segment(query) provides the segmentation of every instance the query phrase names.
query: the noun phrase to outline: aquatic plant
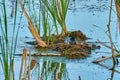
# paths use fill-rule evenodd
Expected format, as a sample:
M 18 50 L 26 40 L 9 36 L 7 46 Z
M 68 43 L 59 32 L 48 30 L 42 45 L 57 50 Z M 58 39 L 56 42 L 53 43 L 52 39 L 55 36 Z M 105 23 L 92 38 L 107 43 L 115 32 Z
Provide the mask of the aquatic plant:
M 48 44 L 50 44 L 51 41 L 52 43 L 52 37 L 53 27 L 52 23 L 53 25 L 51 18 L 51 17 L 44 5 L 42 4 L 40 0 L 39 1 L 40 5 L 41 17 L 41 25 L 43 29 L 43 37 L 44 41 Z
M 16 2 L 13 2 L 14 10 L 13 10 L 14 12 L 13 17 L 12 21 L 13 19 L 13 25 L 12 36 L 12 40 L 10 40 L 8 34 L 9 34 L 8 29 L 10 27 L 12 27 L 8 25 L 9 21 L 8 23 L 8 17 L 7 19 L 8 15 L 6 5 L 7 0 L 6 2 L 6 0 L 2 0 L 0 3 L 0 13 L 1 11 L 0 16 L 0 27 L 1 31 L 0 32 L 1 32 L 0 43 L 0 52 L 1 50 L 0 60 L 4 75 L 5 80 L 14 80 L 14 55 L 16 51 L 17 41 L 18 34 L 19 30 L 19 26 L 18 28 L 16 24 L 17 10 L 17 0 L 14 1 Z
M 32 0 L 27 1 L 27 3 L 24 2 L 23 4 L 25 5 L 23 6 L 20 0 L 18 0 L 21 6 L 22 10 L 25 15 L 27 19 L 29 24 L 29 28 L 33 36 L 36 40 L 40 46 L 46 46 L 44 42 L 43 43 L 42 39 L 39 39 L 38 36 L 40 36 L 40 30 L 41 32 L 43 28 L 43 40 L 48 44 L 52 43 L 54 39 L 53 39 L 52 35 L 53 31 L 55 35 L 56 32 L 57 36 L 59 34 L 58 27 L 58 23 L 59 23 L 62 29 L 62 34 L 63 36 L 66 32 L 67 33 L 66 25 L 65 20 L 66 16 L 69 3 L 70 0 L 65 1 L 63 0 L 62 1 L 60 0 L 61 1 L 57 0 L 58 1 L 54 0 L 48 2 L 47 0 L 40 0 L 36 2 L 39 4 L 39 9 L 36 10 L 35 7 L 34 2 L 36 1 L 30 1 Z M 51 4 L 51 6 L 49 6 L 46 4 Z M 27 7 L 27 10 L 24 9 Z M 37 12 L 40 14 L 35 13 Z M 51 10 L 50 8 L 51 7 Z
M 63 35 L 67 33 L 66 21 L 65 23 L 65 21 L 68 8 L 68 7 L 70 0 L 50 0 L 52 1 L 45 0 L 41 0 L 44 5 L 45 5 L 47 9 L 50 13 L 53 18 L 53 20 L 55 23 L 55 25 L 57 24 L 56 21 L 59 23 L 62 29 L 61 35 L 62 34 Z M 57 25 L 56 28 L 57 33 L 58 31 Z

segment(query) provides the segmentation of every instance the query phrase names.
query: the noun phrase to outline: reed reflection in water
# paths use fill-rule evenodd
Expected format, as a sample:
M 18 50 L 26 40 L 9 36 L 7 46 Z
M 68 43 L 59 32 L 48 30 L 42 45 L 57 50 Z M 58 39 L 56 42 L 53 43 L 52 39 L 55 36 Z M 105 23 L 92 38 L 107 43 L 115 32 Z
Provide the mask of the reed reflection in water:
M 54 62 L 49 60 L 45 60 L 47 61 L 43 61 L 41 64 L 41 62 L 36 64 L 36 65 L 32 71 L 31 76 L 32 79 L 37 80 L 70 80 L 67 70 L 66 65 L 65 63 L 58 62 Z

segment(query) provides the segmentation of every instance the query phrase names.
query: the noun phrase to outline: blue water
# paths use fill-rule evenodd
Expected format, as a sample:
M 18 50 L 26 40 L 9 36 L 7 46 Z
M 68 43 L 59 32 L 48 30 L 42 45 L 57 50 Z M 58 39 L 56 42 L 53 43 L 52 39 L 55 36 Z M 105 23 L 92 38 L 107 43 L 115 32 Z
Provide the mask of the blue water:
M 69 31 L 80 30 L 90 38 L 93 38 L 87 41 L 90 42 L 94 42 L 98 40 L 102 41 L 103 42 L 109 42 L 109 39 L 105 32 L 106 30 L 107 32 L 107 28 L 109 13 L 110 0 L 71 0 L 66 20 L 67 27 Z M 66 66 L 66 73 L 68 76 L 70 80 L 78 80 L 78 76 L 82 77 L 81 78 L 81 80 L 106 80 L 110 78 L 111 78 L 111 71 L 102 66 L 93 63 L 91 62 L 102 57 L 103 56 L 110 56 L 111 54 L 111 50 L 99 44 L 96 44 L 101 46 L 101 49 L 99 50 L 92 51 L 92 53 L 89 57 L 82 59 L 71 59 L 51 57 L 38 57 L 36 58 L 38 63 L 39 63 L 40 72 L 42 68 L 42 64 L 46 61 L 50 61 L 51 62 L 50 64 L 55 63 L 53 62 L 58 62 L 59 64 L 64 63 Z M 26 48 L 29 50 L 32 48 L 34 47 L 32 46 L 24 43 L 27 41 L 31 41 L 34 40 L 28 29 L 28 25 L 26 20 L 27 19 L 23 18 L 20 27 L 19 37 L 18 40 L 17 50 L 16 54 L 21 54 L 23 49 Z M 117 18 L 115 10 L 115 5 L 113 4 L 112 16 L 111 23 L 111 28 L 113 39 L 113 40 L 118 48 L 119 50 L 119 35 L 117 27 Z M 16 79 L 14 80 L 18 80 L 19 76 L 20 66 L 21 61 L 21 57 L 16 57 L 15 60 L 15 77 Z M 38 67 L 33 70 L 31 75 L 31 79 L 37 80 L 36 74 L 38 74 L 37 72 Z M 103 64 L 109 67 L 110 69 L 112 66 L 112 60 L 107 60 L 100 63 Z M 112 80 L 120 80 L 120 73 L 115 72 L 114 75 L 114 79 Z M 4 80 L 2 70 L 0 65 L 0 80 Z M 116 67 L 116 70 L 120 71 L 120 65 L 119 63 Z M 9 15 L 11 11 L 12 10 L 8 8 L 8 17 L 10 21 L 10 17 Z M 10 27 L 9 31 L 9 35 L 11 38 L 11 31 L 12 31 Z M 20 15 L 19 13 L 18 19 L 18 23 L 19 23 Z M 8 7 L 12 6 L 10 5 L 12 4 L 8 3 Z M 12 22 L 8 24 L 12 27 Z M 118 60 L 120 61 L 119 57 Z M 50 80 L 50 77 L 49 79 L 46 80 Z M 108 45 L 110 44 L 108 43 L 107 43 Z M 28 38 L 25 37 L 27 36 Z M 34 48 L 33 51 L 34 53 Z

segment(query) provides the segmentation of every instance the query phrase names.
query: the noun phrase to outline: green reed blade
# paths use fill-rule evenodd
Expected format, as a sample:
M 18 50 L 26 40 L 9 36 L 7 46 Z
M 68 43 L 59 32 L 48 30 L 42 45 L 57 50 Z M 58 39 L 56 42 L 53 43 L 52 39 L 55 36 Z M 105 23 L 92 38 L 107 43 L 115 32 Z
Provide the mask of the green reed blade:
M 14 72 L 13 68 L 14 64 L 13 66 L 14 59 L 14 55 L 16 50 L 17 40 L 19 28 L 16 33 L 16 27 L 17 13 L 17 0 L 15 2 L 15 11 L 14 9 L 15 13 L 13 23 L 14 24 L 13 27 L 12 37 L 12 41 L 9 42 L 8 36 L 9 38 L 8 31 L 8 26 L 9 28 L 8 23 L 7 13 L 6 10 L 7 12 L 6 4 L 6 0 L 2 0 L 1 4 L 2 3 L 1 5 L 0 3 L 1 7 L 0 7 L 1 9 L 0 10 L 2 14 L 0 14 L 0 26 L 1 30 L 0 45 L 0 49 L 2 54 L 1 55 L 0 60 L 4 75 L 5 80 L 14 80 L 14 74 L 13 70 Z M 11 42 L 11 46 L 10 44 Z
M 7 20 L 7 16 L 6 12 L 7 14 L 6 9 L 5 0 L 1 0 L 3 1 L 2 8 L 3 6 L 3 11 L 4 21 L 5 31 L 5 36 L 6 34 L 5 38 L 7 44 L 8 42 L 8 31 Z
M 5 37 L 5 33 L 3 28 L 1 20 L 1 15 L 0 17 L 0 26 L 2 35 Z

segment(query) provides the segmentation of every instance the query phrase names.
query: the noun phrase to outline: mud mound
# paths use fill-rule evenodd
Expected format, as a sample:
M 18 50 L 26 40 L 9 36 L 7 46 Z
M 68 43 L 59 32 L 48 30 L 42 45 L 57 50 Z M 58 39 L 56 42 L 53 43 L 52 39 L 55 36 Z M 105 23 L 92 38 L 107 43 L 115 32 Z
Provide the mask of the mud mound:
M 69 58 L 82 58 L 88 56 L 91 52 L 91 46 L 88 45 L 85 40 L 88 38 L 84 35 L 86 34 L 84 34 L 79 30 L 80 31 L 75 31 L 69 32 L 63 36 L 60 35 L 55 37 L 54 39 L 55 39 L 53 43 L 54 43 L 53 51 L 54 50 L 61 52 L 64 56 L 65 56 Z
M 87 44 L 85 40 L 88 38 L 79 30 L 80 31 L 75 31 L 69 32 L 63 36 L 61 35 L 52 35 L 52 41 L 48 41 L 51 43 L 49 43 L 49 47 L 45 48 L 44 48 L 37 46 L 39 47 L 35 47 L 40 50 L 43 50 L 41 51 L 48 49 L 46 50 L 50 49 L 61 52 L 61 54 L 69 58 L 82 58 L 88 56 L 91 52 L 92 48 L 91 47 L 88 43 Z
M 62 52 L 62 54 L 69 58 L 82 58 L 88 56 L 91 52 L 91 47 L 87 44 L 84 42 L 80 44 L 66 44 L 60 43 L 62 44 L 56 44 L 56 46 L 54 50 L 61 52 Z

